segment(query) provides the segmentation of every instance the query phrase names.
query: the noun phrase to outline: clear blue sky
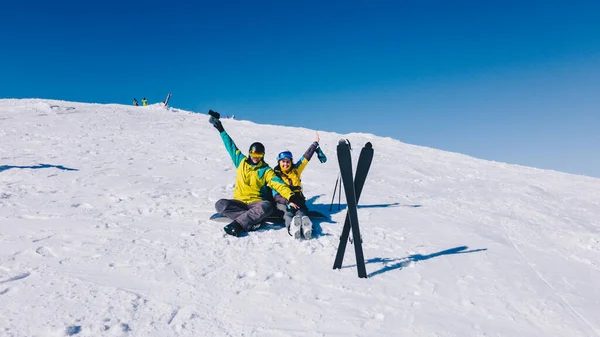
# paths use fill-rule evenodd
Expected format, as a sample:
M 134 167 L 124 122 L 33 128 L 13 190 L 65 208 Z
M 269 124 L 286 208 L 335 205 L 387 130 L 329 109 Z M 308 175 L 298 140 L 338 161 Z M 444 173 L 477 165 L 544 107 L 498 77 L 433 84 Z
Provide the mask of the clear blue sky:
M 47 98 L 87 102 L 130 104 L 133 98 L 147 97 L 151 103 L 162 101 L 171 91 L 173 107 L 205 113 L 209 108 L 255 122 L 296 126 L 338 132 L 364 132 L 396 138 L 404 142 L 463 153 L 481 158 L 600 177 L 600 1 L 429 1 L 425 0 L 369 1 L 125 1 L 20 1 L 3 2 L 0 24 L 0 98 Z

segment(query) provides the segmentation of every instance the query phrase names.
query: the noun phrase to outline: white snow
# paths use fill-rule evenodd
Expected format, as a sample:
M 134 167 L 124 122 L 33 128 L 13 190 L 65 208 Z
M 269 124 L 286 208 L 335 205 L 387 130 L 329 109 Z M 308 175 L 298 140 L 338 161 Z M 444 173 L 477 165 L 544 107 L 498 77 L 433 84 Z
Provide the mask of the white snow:
M 155 105 L 146 107 L 76 103 L 62 101 L 0 99 L 0 336 L 520 336 L 600 336 L 600 179 L 476 159 L 465 155 L 405 144 L 393 139 L 358 133 L 343 135 L 320 131 L 321 144 L 329 160 L 323 165 L 314 157 L 302 177 L 311 208 L 331 215 L 331 221 L 314 221 L 317 235 L 313 240 L 293 241 L 281 227 L 269 227 L 239 238 L 224 235 L 223 224 L 208 219 L 218 198 L 231 198 L 235 171 L 216 130 L 208 122 L 208 116 Z M 346 210 L 343 195 L 340 209 L 328 210 L 338 172 L 335 148 L 339 137 L 351 139 L 355 164 L 362 144 L 371 141 L 376 153 L 358 208 L 368 279 L 358 279 L 353 245 L 348 244 L 342 270 L 332 269 Z M 226 129 L 244 153 L 254 140 L 266 144 L 268 162 L 272 164 L 278 151 L 288 148 L 299 157 L 314 139 L 314 130 L 259 124 L 241 120 L 223 120 Z

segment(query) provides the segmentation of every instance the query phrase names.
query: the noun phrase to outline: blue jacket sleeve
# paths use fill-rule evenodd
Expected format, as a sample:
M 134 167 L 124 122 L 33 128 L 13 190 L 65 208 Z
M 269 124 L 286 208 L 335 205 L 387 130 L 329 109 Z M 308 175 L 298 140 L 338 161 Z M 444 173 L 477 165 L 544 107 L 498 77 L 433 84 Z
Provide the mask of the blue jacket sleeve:
M 227 132 L 223 130 L 220 134 L 226 149 L 228 152 L 236 168 L 237 168 L 244 159 L 247 157 L 243 155 Z

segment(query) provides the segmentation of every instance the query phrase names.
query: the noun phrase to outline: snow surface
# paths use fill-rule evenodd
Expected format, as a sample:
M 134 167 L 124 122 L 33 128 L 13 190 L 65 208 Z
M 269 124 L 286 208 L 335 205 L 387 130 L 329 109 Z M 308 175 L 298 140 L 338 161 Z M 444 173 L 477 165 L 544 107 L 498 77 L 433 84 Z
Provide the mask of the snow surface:
M 218 199 L 232 197 L 235 170 L 215 129 L 207 122 L 208 116 L 155 105 L 144 107 L 76 103 L 60 101 L 0 99 L 0 336 L 520 336 L 600 336 L 600 179 L 476 159 L 465 155 L 405 144 L 393 139 L 358 133 L 343 135 L 320 131 L 321 145 L 330 159 L 323 165 L 314 157 L 302 177 L 311 208 L 330 215 L 330 220 L 315 222 L 316 238 L 296 242 L 280 227 L 272 226 L 240 238 L 223 235 L 223 223 L 208 220 Z M 357 278 L 353 246 L 348 244 L 342 270 L 332 270 L 346 209 L 344 200 L 328 212 L 338 171 L 335 146 L 342 135 L 353 143 L 355 164 L 360 147 L 369 140 L 375 148 L 374 161 L 359 203 L 359 215 L 368 279 Z M 265 143 L 270 164 L 279 150 L 289 149 L 299 157 L 314 139 L 314 130 L 260 124 L 239 120 L 225 120 L 223 125 L 244 152 L 254 140 Z

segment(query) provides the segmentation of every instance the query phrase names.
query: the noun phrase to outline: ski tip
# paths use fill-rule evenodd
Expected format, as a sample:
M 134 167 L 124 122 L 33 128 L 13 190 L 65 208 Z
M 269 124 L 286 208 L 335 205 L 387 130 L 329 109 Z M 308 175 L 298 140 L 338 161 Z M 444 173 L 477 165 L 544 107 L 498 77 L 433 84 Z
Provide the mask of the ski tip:
M 372 148 L 372 143 L 371 142 L 367 142 L 365 145 L 365 147 L 370 148 Z
M 349 140 L 344 138 L 342 138 L 338 141 L 338 145 L 347 145 L 352 151 L 352 147 L 351 144 Z

